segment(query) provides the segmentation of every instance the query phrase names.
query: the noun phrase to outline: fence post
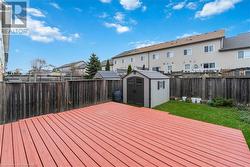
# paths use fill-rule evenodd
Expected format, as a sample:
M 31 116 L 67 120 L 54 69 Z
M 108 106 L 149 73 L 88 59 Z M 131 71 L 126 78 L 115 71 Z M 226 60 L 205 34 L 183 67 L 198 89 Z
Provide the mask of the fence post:
M 94 98 L 95 96 L 94 100 L 94 104 L 98 103 L 97 102 L 97 80 L 94 80 Z
M 202 77 L 202 99 L 205 100 L 206 100 L 206 77 Z
M 2 82 L 0 82 L 0 91 L 2 94 L 0 97 L 0 124 L 4 123 L 3 118 L 4 112 L 4 108 L 5 104 L 4 106 L 4 101 L 3 101 L 5 96 L 4 95 L 4 83 Z

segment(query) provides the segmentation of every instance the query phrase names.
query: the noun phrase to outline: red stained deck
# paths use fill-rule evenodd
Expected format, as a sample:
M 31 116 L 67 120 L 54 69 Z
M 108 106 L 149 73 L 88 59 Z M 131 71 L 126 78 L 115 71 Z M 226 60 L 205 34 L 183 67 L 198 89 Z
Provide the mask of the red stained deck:
M 111 102 L 57 114 L 52 114 L 28 119 L 13 123 L 0 126 L 0 156 L 1 166 L 62 166 L 88 166 L 93 167 L 98 166 L 102 166 L 106 167 L 113 166 L 123 167 L 128 166 L 134 167 L 139 166 L 239 166 L 250 166 L 250 153 L 241 131 L 224 127 L 201 122 L 174 116 L 161 112 L 157 112 L 151 109 L 139 108 Z

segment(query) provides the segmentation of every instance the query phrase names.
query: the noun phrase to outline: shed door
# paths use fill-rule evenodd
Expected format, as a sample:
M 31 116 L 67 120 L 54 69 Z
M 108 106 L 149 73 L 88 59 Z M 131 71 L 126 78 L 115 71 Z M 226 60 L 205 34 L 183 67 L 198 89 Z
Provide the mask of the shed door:
M 127 103 L 141 106 L 144 106 L 144 79 L 139 77 L 132 77 L 127 79 Z

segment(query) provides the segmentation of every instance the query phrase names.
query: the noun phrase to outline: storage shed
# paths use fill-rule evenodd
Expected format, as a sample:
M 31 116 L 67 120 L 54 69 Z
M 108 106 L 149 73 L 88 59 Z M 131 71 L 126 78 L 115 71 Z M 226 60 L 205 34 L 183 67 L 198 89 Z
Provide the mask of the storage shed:
M 123 102 L 125 103 L 142 106 L 152 108 L 165 102 L 169 101 L 170 92 L 169 87 L 169 77 L 159 72 L 155 71 L 138 70 L 134 70 L 133 72 L 123 78 Z
M 121 80 L 121 78 L 116 72 L 112 71 L 99 71 L 95 74 L 94 79 L 111 80 Z

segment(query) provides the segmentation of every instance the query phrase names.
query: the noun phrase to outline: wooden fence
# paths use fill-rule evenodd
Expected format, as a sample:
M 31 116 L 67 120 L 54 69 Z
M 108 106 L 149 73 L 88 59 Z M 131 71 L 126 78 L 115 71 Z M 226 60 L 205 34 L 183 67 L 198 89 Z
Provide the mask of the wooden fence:
M 25 118 L 51 113 L 61 112 L 67 110 L 75 108 L 83 107 L 89 105 L 107 101 L 112 100 L 112 95 L 115 90 L 121 90 L 122 86 L 122 81 L 114 81 L 92 80 L 85 80 L 83 81 L 70 81 L 62 82 L 30 83 L 0 83 L 0 122 L 1 124 L 10 122 Z
M 244 104 L 249 104 L 250 102 L 250 78 L 171 78 L 170 81 L 170 96 L 175 97 L 180 97 L 184 96 L 191 97 L 200 97 L 203 99 L 208 100 L 217 97 L 223 97 L 228 99 L 232 99 L 236 102 Z

